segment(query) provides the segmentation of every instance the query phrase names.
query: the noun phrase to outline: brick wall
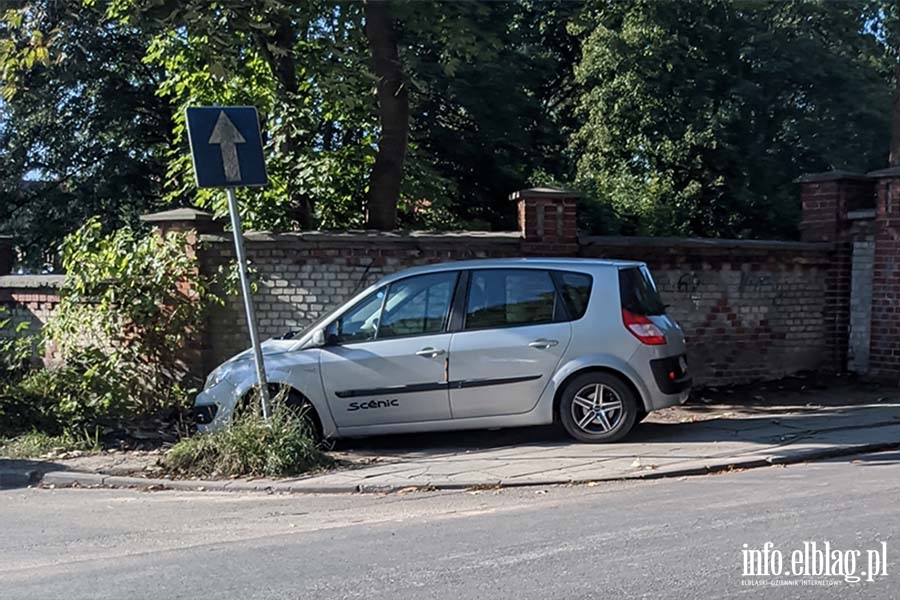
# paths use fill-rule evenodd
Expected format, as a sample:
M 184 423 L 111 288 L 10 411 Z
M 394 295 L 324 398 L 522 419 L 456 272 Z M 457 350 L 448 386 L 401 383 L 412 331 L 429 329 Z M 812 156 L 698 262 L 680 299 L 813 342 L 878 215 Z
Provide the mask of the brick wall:
M 0 337 L 10 337 L 18 335 L 29 335 L 38 333 L 56 308 L 59 302 L 58 289 L 65 277 L 58 275 L 7 275 L 0 277 L 0 305 L 8 311 L 6 316 L 10 317 L 10 323 L 0 330 Z M 21 332 L 17 332 L 17 327 L 23 323 L 28 323 L 28 328 Z M 7 318 L 1 313 L 0 318 Z
M 870 341 L 870 367 L 872 375 L 897 381 L 900 376 L 900 312 L 900 166 L 869 174 L 877 179 L 874 268 Z
M 452 260 L 519 255 L 520 237 L 515 233 L 495 233 L 465 232 L 440 234 L 360 232 L 343 234 L 318 232 L 275 234 L 249 232 L 245 237 L 245 248 L 259 289 L 254 298 L 260 336 L 264 339 L 281 335 L 290 329 L 305 327 L 334 306 L 343 302 L 387 274 L 413 266 Z M 225 308 L 212 311 L 208 326 L 210 333 L 204 355 L 203 368 L 207 371 L 226 358 L 249 346 L 249 338 L 240 297 L 231 297 Z M 201 237 L 203 267 L 208 273 L 233 259 L 233 244 L 231 236 L 208 234 Z
M 721 384 L 771 378 L 819 366 L 825 343 L 823 316 L 828 245 L 646 238 L 586 238 L 580 241 L 582 257 L 616 257 L 641 260 L 650 263 L 672 315 L 680 321 L 687 332 L 694 371 L 700 383 Z M 449 260 L 523 255 L 518 233 L 487 234 L 471 232 L 436 235 L 360 234 L 247 234 L 247 251 L 258 280 L 259 290 L 254 299 L 261 336 L 265 338 L 308 325 L 330 307 L 340 303 L 384 275 L 411 266 Z M 249 345 L 240 300 L 233 297 L 226 307 L 212 312 L 209 325 L 209 345 L 204 353 L 206 370 Z M 220 235 L 203 235 L 205 269 L 211 269 L 232 258 L 231 237 Z
M 582 239 L 581 255 L 589 257 L 644 260 L 652 270 L 664 302 L 670 305 L 667 312 L 678 320 L 686 334 L 692 371 L 698 383 L 714 385 L 776 378 L 787 374 L 820 367 L 827 343 L 824 323 L 825 299 L 825 275 L 828 265 L 830 246 L 821 244 L 724 240 L 595 237 Z
M 843 171 L 832 171 L 804 176 L 799 179 L 801 186 L 802 220 L 800 226 L 803 241 L 829 243 L 833 245 L 833 251 L 825 274 L 826 300 L 823 316 L 825 324 L 826 344 L 823 358 L 828 368 L 834 371 L 842 371 L 847 367 L 850 324 L 850 292 L 852 272 L 853 232 L 848 215 L 852 211 L 874 207 L 874 182 L 866 175 Z

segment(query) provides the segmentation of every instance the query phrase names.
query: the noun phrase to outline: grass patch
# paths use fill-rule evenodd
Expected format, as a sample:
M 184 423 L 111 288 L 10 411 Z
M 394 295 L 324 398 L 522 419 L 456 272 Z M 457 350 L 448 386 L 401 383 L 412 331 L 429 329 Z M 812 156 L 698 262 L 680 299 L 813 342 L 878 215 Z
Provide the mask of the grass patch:
M 335 464 L 332 459 L 320 451 L 307 422 L 302 415 L 286 407 L 279 407 L 275 411 L 267 424 L 257 413 L 251 411 L 237 419 L 231 427 L 208 434 L 203 434 L 182 440 L 173 446 L 160 461 L 167 474 L 178 476 L 214 477 L 233 477 L 254 476 L 277 477 L 292 476 L 324 468 Z
M 81 435 L 68 430 L 59 435 L 52 435 L 42 432 L 34 431 L 6 440 L 0 439 L 0 456 L 11 458 L 36 458 L 51 455 L 58 455 L 68 452 L 77 451 L 91 453 L 99 452 L 101 447 L 97 430 L 92 434 L 85 430 Z

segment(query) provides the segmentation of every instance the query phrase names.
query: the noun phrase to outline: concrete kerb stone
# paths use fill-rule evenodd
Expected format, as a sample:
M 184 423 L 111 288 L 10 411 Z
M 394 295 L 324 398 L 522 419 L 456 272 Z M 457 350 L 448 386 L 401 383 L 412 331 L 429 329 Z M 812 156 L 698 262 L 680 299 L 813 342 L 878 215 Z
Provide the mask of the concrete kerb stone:
M 71 487 L 76 486 L 83 487 L 102 486 L 105 480 L 108 476 L 102 474 L 66 471 L 52 471 L 44 474 L 42 478 L 36 483 L 42 486 Z
M 900 442 L 882 442 L 870 444 L 862 444 L 797 452 L 789 455 L 729 460 L 716 464 L 647 471 L 607 477 L 572 479 L 558 478 L 515 480 L 408 483 L 362 484 L 348 482 L 344 483 L 318 484 L 311 480 L 278 482 L 270 480 L 260 481 L 227 480 L 219 481 L 197 480 L 180 480 L 117 476 L 63 471 L 49 472 L 40 477 L 32 471 L 20 473 L 17 477 L 28 477 L 31 485 L 63 487 L 152 488 L 191 491 L 218 491 L 313 494 L 344 494 L 348 493 L 385 494 L 407 491 L 467 490 L 567 485 L 583 485 L 597 483 L 636 480 L 647 480 L 704 475 L 776 465 L 785 465 L 863 453 L 900 449 Z

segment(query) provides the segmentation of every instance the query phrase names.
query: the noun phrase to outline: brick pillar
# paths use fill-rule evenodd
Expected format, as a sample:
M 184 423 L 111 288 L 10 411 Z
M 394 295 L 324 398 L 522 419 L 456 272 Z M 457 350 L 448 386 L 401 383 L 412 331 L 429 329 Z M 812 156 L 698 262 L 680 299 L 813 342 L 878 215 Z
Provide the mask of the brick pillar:
M 826 355 L 822 366 L 832 372 L 846 372 L 849 341 L 851 280 L 853 242 L 848 211 L 871 207 L 874 200 L 874 181 L 865 175 L 843 171 L 833 171 L 824 173 L 805 175 L 798 180 L 801 186 L 802 214 L 800 229 L 802 241 L 832 243 L 833 247 L 826 277 L 826 299 L 824 316 L 826 336 Z
M 200 236 L 204 234 L 219 233 L 223 231 L 222 223 L 214 219 L 214 214 L 191 208 L 179 208 L 140 216 L 141 221 L 152 225 L 156 234 L 163 236 L 173 233 L 185 233 L 186 239 L 185 253 L 190 257 L 198 256 L 200 249 Z M 209 328 L 205 325 L 201 331 L 192 332 L 187 338 L 182 356 L 180 358 L 187 376 L 192 379 L 194 384 L 199 384 L 206 374 L 205 357 L 210 354 Z M 181 290 L 185 293 L 190 293 L 190 287 L 187 281 Z M 200 255 L 201 270 L 203 257 Z
M 554 188 L 532 188 L 511 193 L 510 199 L 518 202 L 518 220 L 522 241 L 521 250 L 524 255 L 565 256 L 575 256 L 578 252 L 577 213 L 577 200 L 579 195 L 575 192 Z
M 874 263 L 870 338 L 870 374 L 877 377 L 890 379 L 896 382 L 900 379 L 900 166 L 868 173 L 876 182 L 875 250 Z
M 15 260 L 15 249 L 12 236 L 0 235 L 0 275 L 6 275 L 11 273 Z

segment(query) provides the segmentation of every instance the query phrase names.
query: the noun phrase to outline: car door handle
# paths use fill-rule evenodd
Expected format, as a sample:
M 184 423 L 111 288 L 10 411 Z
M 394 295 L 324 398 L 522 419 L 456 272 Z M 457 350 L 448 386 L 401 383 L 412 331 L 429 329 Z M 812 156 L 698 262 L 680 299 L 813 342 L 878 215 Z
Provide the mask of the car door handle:
M 426 347 L 416 352 L 416 355 L 424 357 L 435 358 L 444 354 L 446 351 L 442 349 L 438 349 L 431 347 Z
M 557 346 L 559 342 L 555 340 L 540 338 L 529 343 L 528 345 L 533 348 L 540 349 L 545 349 L 550 347 Z

